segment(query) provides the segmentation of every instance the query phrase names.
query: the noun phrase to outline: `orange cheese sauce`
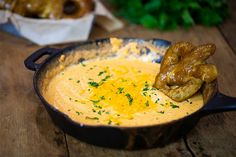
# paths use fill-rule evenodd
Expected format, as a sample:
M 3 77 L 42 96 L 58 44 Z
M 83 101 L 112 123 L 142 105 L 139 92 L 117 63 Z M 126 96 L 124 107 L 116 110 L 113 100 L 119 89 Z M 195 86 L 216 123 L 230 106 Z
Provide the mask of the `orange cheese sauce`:
M 82 124 L 99 125 L 137 126 L 142 126 L 165 123 L 181 118 L 196 111 L 203 106 L 202 94 L 197 94 L 187 101 L 181 102 L 175 102 L 158 90 L 152 87 L 156 76 L 159 71 L 160 65 L 156 63 L 142 61 L 137 59 L 113 58 L 110 59 L 87 61 L 80 64 L 72 65 L 66 68 L 52 79 L 43 94 L 48 102 L 56 108 L 69 116 L 73 120 Z

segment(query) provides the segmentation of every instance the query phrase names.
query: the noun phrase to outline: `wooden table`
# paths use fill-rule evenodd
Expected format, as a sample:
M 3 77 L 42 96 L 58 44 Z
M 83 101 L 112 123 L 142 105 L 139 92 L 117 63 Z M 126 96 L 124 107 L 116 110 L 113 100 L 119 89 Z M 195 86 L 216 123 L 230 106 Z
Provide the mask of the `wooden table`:
M 195 128 L 186 136 L 181 139 L 162 148 L 138 151 L 129 151 L 108 149 L 95 146 L 84 143 L 66 134 L 55 126 L 33 90 L 32 81 L 33 73 L 25 68 L 23 64 L 24 59 L 39 47 L 24 39 L 18 38 L 0 31 L 0 126 L 0 157 L 28 156 L 39 157 L 60 157 L 69 156 L 90 157 L 94 156 L 99 157 L 118 157 L 122 156 L 129 157 L 133 156 L 138 157 L 164 156 L 171 157 L 189 157 L 193 156 L 208 157 L 212 156 L 217 157 L 236 157 L 236 112 L 229 112 L 214 114 L 202 118 Z M 90 39 L 106 37 L 123 37 L 127 36 L 131 37 L 150 38 L 163 38 L 174 42 L 187 40 L 196 44 L 200 44 L 210 42 L 216 44 L 217 50 L 215 54 L 209 61 L 217 65 L 219 72 L 219 88 L 221 92 L 236 97 L 236 56 L 234 51 L 236 50 L 235 39 L 235 28 L 232 27 L 232 22 L 228 21 L 219 28 L 209 28 L 197 26 L 187 30 L 182 29 L 169 32 L 161 32 L 157 30 L 147 30 L 140 26 L 130 25 L 126 25 L 125 29 L 111 33 L 109 33 L 97 26 L 93 28 Z M 227 30 L 231 30 L 230 34 Z

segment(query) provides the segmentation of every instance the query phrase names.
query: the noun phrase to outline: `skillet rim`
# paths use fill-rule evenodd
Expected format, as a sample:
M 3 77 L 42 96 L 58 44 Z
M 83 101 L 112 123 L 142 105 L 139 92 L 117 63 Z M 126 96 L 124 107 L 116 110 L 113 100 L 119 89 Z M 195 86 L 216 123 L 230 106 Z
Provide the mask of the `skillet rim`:
M 33 78 L 33 84 L 35 92 L 42 102 L 44 106 L 47 105 L 52 111 L 57 113 L 70 123 L 79 127 L 90 128 L 100 128 L 115 129 L 128 130 L 137 129 L 150 128 L 163 126 L 167 126 L 184 120 L 189 118 L 202 112 L 204 112 L 204 108 L 207 104 L 216 94 L 216 92 L 213 92 L 207 102 L 203 104 L 203 106 L 196 111 L 183 117 L 164 123 L 147 125 L 137 126 L 129 126 L 109 125 L 102 124 L 96 125 L 86 124 L 78 122 L 70 118 L 68 115 L 57 109 L 51 104 L 47 102 L 47 101 L 42 94 L 41 94 L 38 86 L 39 76 L 43 69 L 46 68 L 49 63 L 50 62 L 56 57 L 63 54 L 68 53 L 69 53 L 73 50 L 74 50 L 78 47 L 85 45 L 94 44 L 95 42 L 96 46 L 99 43 L 103 42 L 107 42 L 109 41 L 111 37 L 107 37 L 109 38 L 104 38 L 92 40 L 90 40 L 78 43 L 73 44 L 64 48 L 58 50 L 58 52 L 54 53 L 44 60 L 40 65 L 35 71 Z M 127 40 L 149 41 L 159 41 L 164 43 L 165 47 L 169 47 L 171 44 L 171 42 L 167 40 L 163 39 L 155 38 L 148 39 L 128 37 L 117 37 L 118 39 Z M 214 90 L 217 91 L 217 80 L 215 83 L 216 86 Z

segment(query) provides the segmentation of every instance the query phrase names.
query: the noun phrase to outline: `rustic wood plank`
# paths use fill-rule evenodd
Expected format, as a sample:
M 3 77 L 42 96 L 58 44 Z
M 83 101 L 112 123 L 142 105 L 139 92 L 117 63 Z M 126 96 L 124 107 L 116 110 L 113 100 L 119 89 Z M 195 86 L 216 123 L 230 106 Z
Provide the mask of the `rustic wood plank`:
M 236 157 L 236 127 L 235 123 L 236 119 L 236 112 L 235 112 L 221 113 L 212 115 L 202 118 L 195 129 L 188 135 L 188 143 L 190 147 L 193 151 L 196 156 L 204 157 L 211 156 L 219 156 Z M 236 86 L 235 82 L 236 78 L 236 66 L 235 59 L 236 61 L 236 56 L 224 40 L 223 37 L 220 37 L 220 33 L 216 30 L 212 31 L 208 31 L 207 35 L 200 36 L 202 41 L 213 41 L 217 46 L 217 52 L 211 60 L 215 64 L 216 64 L 220 72 L 219 77 L 219 84 L 220 90 L 226 94 L 236 97 Z
M 236 40 L 235 36 L 236 32 L 236 2 L 235 0 L 228 0 L 229 8 L 230 17 L 221 25 L 219 27 L 220 30 L 228 43 L 232 48 L 233 49 L 235 54 L 236 54 Z
M 150 157 L 156 156 L 161 157 L 187 157 L 191 157 L 191 155 L 186 148 L 183 139 L 181 139 L 178 141 L 162 148 L 158 148 L 147 150 L 141 150 L 133 151 L 121 150 L 111 149 L 99 147 L 92 145 L 87 144 L 83 142 L 81 142 L 73 137 L 67 135 L 67 139 L 69 147 L 70 156 L 73 157 L 79 156 L 82 157 L 94 157 L 92 156 L 101 157 Z
M 163 38 L 174 42 L 179 41 L 186 40 L 198 44 L 209 42 L 217 44 L 217 51 L 210 61 L 216 64 L 218 68 L 220 73 L 219 80 L 219 89 L 223 92 L 230 95 L 236 96 L 232 94 L 235 93 L 236 88 L 227 88 L 232 86 L 236 77 L 236 73 L 234 73 L 236 68 L 236 64 L 233 62 L 236 58 L 232 51 L 223 38 L 217 28 L 209 28 L 198 26 L 192 28 L 188 30 L 183 30 L 183 29 L 170 32 L 162 32 L 155 30 L 150 30 L 144 29 L 140 26 L 132 25 L 127 25 L 125 29 L 114 32 L 110 34 L 98 27 L 93 28 L 90 38 L 92 39 L 99 38 L 114 36 L 115 37 L 127 37 L 154 38 Z M 211 115 L 202 119 L 201 121 L 188 137 L 189 145 L 193 152 L 201 156 L 208 154 L 215 154 L 219 148 L 221 153 L 226 153 L 230 156 L 233 156 L 235 153 L 236 140 L 235 131 L 235 124 L 236 116 L 236 112 L 232 112 L 228 113 L 223 113 L 216 115 Z M 96 154 L 96 156 L 103 156 L 107 154 L 111 156 L 156 156 L 156 154 L 163 156 L 167 156 L 168 152 L 174 156 L 187 156 L 191 155 L 187 151 L 182 139 L 163 148 L 159 148 L 143 151 L 135 151 L 131 152 L 123 151 L 117 151 L 109 149 L 92 146 L 79 141 L 74 139 L 73 137 L 67 136 L 67 140 L 70 154 L 72 157 L 77 155 L 86 156 L 92 156 Z M 193 143 L 198 143 L 201 148 L 205 148 L 204 150 L 195 148 Z M 206 125 L 204 125 L 205 123 L 209 124 L 211 127 L 210 131 Z M 219 118 L 221 121 L 225 121 L 224 125 L 219 123 Z M 230 144 L 223 139 L 231 139 Z M 210 135 L 204 135 L 207 130 Z M 214 134 L 215 130 L 217 130 L 218 134 Z M 177 150 L 181 147 L 181 151 Z M 213 141 L 210 143 L 206 141 Z M 226 128 L 229 131 L 225 131 Z M 218 145 L 214 143 L 220 143 Z
M 65 141 L 64 133 L 54 126 L 46 111 L 37 97 L 33 89 L 32 82 L 33 72 L 27 71 L 23 64 L 24 59 L 39 47 L 25 40 L 14 37 L 3 32 L 0 32 L 0 73 L 0 116 L 1 114 L 0 123 L 0 156 L 3 157 L 25 156 L 43 157 L 50 156 L 54 157 L 59 156 L 67 156 L 67 151 Z

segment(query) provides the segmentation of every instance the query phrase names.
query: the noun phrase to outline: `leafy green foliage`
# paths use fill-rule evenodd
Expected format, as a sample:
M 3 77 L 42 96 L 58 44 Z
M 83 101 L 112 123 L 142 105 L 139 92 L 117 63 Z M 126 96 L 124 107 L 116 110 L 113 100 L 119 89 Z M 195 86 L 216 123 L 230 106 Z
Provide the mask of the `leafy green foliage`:
M 197 24 L 202 24 L 208 26 L 218 25 L 218 24 L 222 23 L 224 19 L 228 16 L 228 9 L 227 4 L 225 0 L 108 0 L 117 7 L 116 15 L 123 17 L 129 21 L 133 23 L 140 24 L 147 28 L 158 28 L 162 30 L 167 30 L 174 29 L 178 26 L 188 27 Z

